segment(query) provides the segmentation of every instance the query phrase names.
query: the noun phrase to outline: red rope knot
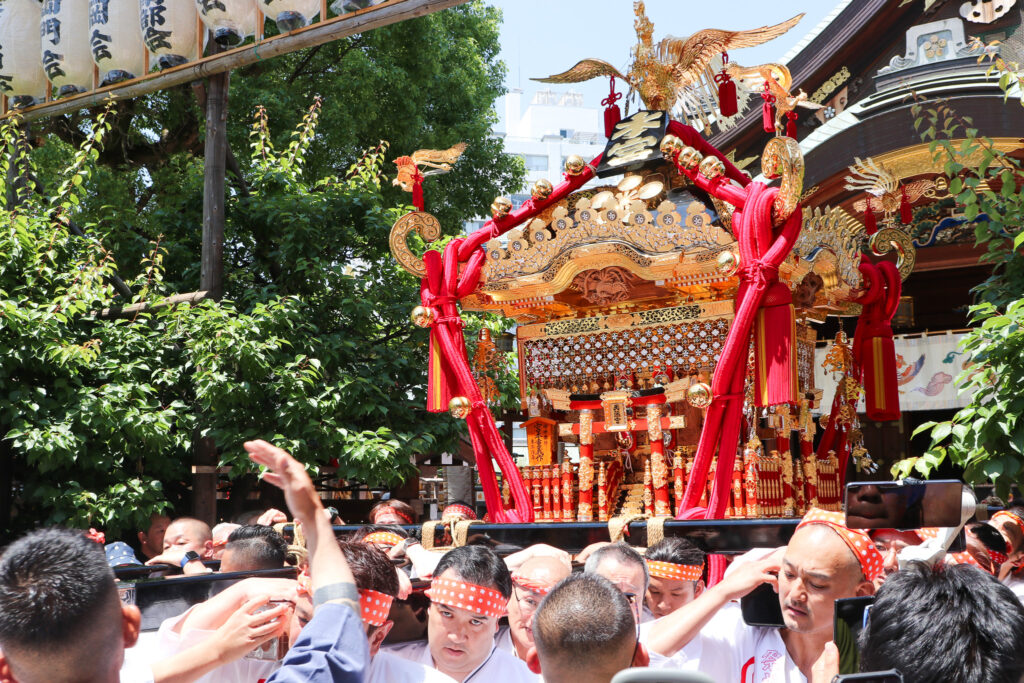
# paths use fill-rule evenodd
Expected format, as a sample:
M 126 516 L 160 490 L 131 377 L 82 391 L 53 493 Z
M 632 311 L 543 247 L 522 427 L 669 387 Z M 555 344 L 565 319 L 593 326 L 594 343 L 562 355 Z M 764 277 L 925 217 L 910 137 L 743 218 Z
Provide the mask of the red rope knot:
M 741 268 L 741 271 L 745 278 L 753 284 L 766 287 L 772 282 L 778 280 L 779 265 L 758 259 Z
M 766 81 L 764 85 L 764 90 L 761 96 L 766 103 L 771 104 L 775 104 L 776 100 L 775 96 L 771 94 L 770 89 L 770 84 Z
M 444 316 L 436 319 L 434 323 L 435 325 L 442 324 L 454 324 L 460 328 L 464 328 L 465 323 L 458 314 L 451 316 Z
M 612 106 L 623 97 L 622 93 L 617 93 L 615 90 L 615 78 L 613 75 L 610 79 L 610 91 L 608 96 L 601 101 L 601 104 L 608 108 Z
M 483 400 L 479 400 L 472 403 L 472 410 L 476 411 L 477 410 L 485 410 L 483 411 L 489 410 L 487 405 Z

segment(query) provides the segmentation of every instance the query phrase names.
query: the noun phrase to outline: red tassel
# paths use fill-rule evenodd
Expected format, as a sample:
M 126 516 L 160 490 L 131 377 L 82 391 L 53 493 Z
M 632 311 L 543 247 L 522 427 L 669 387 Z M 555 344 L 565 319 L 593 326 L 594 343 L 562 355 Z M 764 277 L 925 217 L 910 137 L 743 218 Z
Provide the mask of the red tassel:
M 605 108 L 604 112 L 605 132 L 606 137 L 610 137 L 616 125 L 621 119 L 621 112 L 618 105 L 613 105 Z
M 913 219 L 910 203 L 906 193 L 906 187 L 901 185 L 900 217 L 901 223 L 906 224 L 910 224 Z
M 753 334 L 754 340 L 754 398 L 756 406 L 765 406 L 797 402 L 798 390 L 795 311 L 791 301 L 790 289 L 783 283 L 775 282 L 768 289 L 755 318 Z
M 715 81 L 719 83 L 718 94 L 719 109 L 722 116 L 727 117 L 735 115 L 738 111 L 738 104 L 737 100 L 736 87 L 734 82 L 726 70 L 729 59 L 727 53 L 723 53 L 722 57 L 723 61 L 722 71 L 715 76 Z
M 424 211 L 425 209 L 423 190 L 423 185 L 424 177 L 417 169 L 413 178 L 414 183 L 412 195 L 412 201 L 414 206 L 420 211 Z
M 766 132 L 775 133 L 775 124 L 772 107 L 775 100 L 774 96 L 770 94 L 768 83 L 766 81 L 762 95 L 764 101 L 762 110 L 763 116 L 763 127 Z
M 610 91 L 608 96 L 601 101 L 601 104 L 605 106 L 604 117 L 606 137 L 610 137 L 616 125 L 621 119 L 621 110 L 617 103 L 622 97 L 622 93 L 616 93 L 615 88 L 615 78 L 613 75 L 610 79 Z
M 788 120 L 787 121 L 786 136 L 796 140 L 796 121 L 798 116 L 795 111 L 791 111 L 786 114 Z
M 876 219 L 871 208 L 870 199 L 868 199 L 866 204 L 864 220 L 866 231 L 868 235 L 874 234 L 878 230 Z

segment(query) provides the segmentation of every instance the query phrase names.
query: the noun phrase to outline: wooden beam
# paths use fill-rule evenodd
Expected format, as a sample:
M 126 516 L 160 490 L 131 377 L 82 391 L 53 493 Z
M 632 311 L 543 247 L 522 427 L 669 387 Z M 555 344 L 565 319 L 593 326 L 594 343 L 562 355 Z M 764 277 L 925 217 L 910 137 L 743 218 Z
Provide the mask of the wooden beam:
M 209 297 L 210 293 L 206 291 L 196 291 L 167 297 L 157 302 L 146 302 L 117 307 L 103 309 L 94 316 L 99 319 L 125 318 L 132 317 L 145 311 L 150 311 L 184 303 L 189 304 L 197 303 Z
M 319 45 L 384 26 L 433 13 L 444 9 L 463 4 L 469 0 L 389 0 L 383 4 L 316 23 L 301 29 L 210 56 L 156 73 L 55 101 L 17 110 L 23 120 L 30 121 L 102 105 L 111 100 L 129 99 L 185 84 L 298 50 Z

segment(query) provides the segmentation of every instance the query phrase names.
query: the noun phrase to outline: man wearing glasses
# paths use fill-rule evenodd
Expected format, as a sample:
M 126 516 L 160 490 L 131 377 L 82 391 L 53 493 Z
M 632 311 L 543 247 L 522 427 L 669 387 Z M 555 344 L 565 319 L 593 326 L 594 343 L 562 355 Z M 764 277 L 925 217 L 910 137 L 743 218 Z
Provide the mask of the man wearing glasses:
M 548 594 L 552 587 L 571 573 L 571 568 L 558 558 L 547 556 L 535 556 L 525 561 L 511 576 L 513 593 L 508 602 L 508 626 L 501 626 L 495 638 L 496 646 L 516 656 L 526 662 L 528 650 L 534 645 L 531 623 L 534 615 L 542 599 Z
M 593 552 L 587 559 L 584 569 L 585 573 L 599 575 L 607 579 L 621 591 L 628 601 L 636 623 L 640 623 L 644 597 L 648 588 L 649 576 L 647 567 L 642 557 L 626 543 L 619 542 L 604 546 Z

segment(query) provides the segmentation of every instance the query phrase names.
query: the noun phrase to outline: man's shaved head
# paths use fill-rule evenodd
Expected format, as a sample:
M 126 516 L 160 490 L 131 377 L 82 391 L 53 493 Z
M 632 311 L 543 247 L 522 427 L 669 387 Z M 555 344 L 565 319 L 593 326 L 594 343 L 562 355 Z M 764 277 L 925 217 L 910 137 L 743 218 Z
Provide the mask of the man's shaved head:
M 519 657 L 525 660 L 529 649 L 534 645 L 531 627 L 533 617 L 546 592 L 563 579 L 570 575 L 572 569 L 565 562 L 550 556 L 535 556 L 526 560 L 513 574 L 513 595 L 508 601 L 508 617 L 511 639 Z
M 190 550 L 202 553 L 206 548 L 207 544 L 212 542 L 212 533 L 210 527 L 203 521 L 188 517 L 183 517 L 174 520 L 168 527 L 164 535 L 164 551 L 174 548 L 185 550 Z
M 797 529 L 786 549 L 779 577 L 779 598 L 786 626 L 789 630 L 800 633 L 818 632 L 833 629 L 834 600 L 874 594 L 874 585 L 866 580 L 860 562 L 836 531 L 824 524 L 811 524 Z
M 571 680 L 607 682 L 618 672 L 629 667 L 637 644 L 636 624 L 628 601 L 619 589 L 604 577 L 594 574 L 575 574 L 561 581 L 544 599 L 533 620 L 533 631 L 540 668 L 546 680 Z
M 535 556 L 526 560 L 515 573 L 515 575 L 524 577 L 536 582 L 542 583 L 550 587 L 567 577 L 571 572 L 571 568 L 562 561 L 556 558 L 547 556 Z

